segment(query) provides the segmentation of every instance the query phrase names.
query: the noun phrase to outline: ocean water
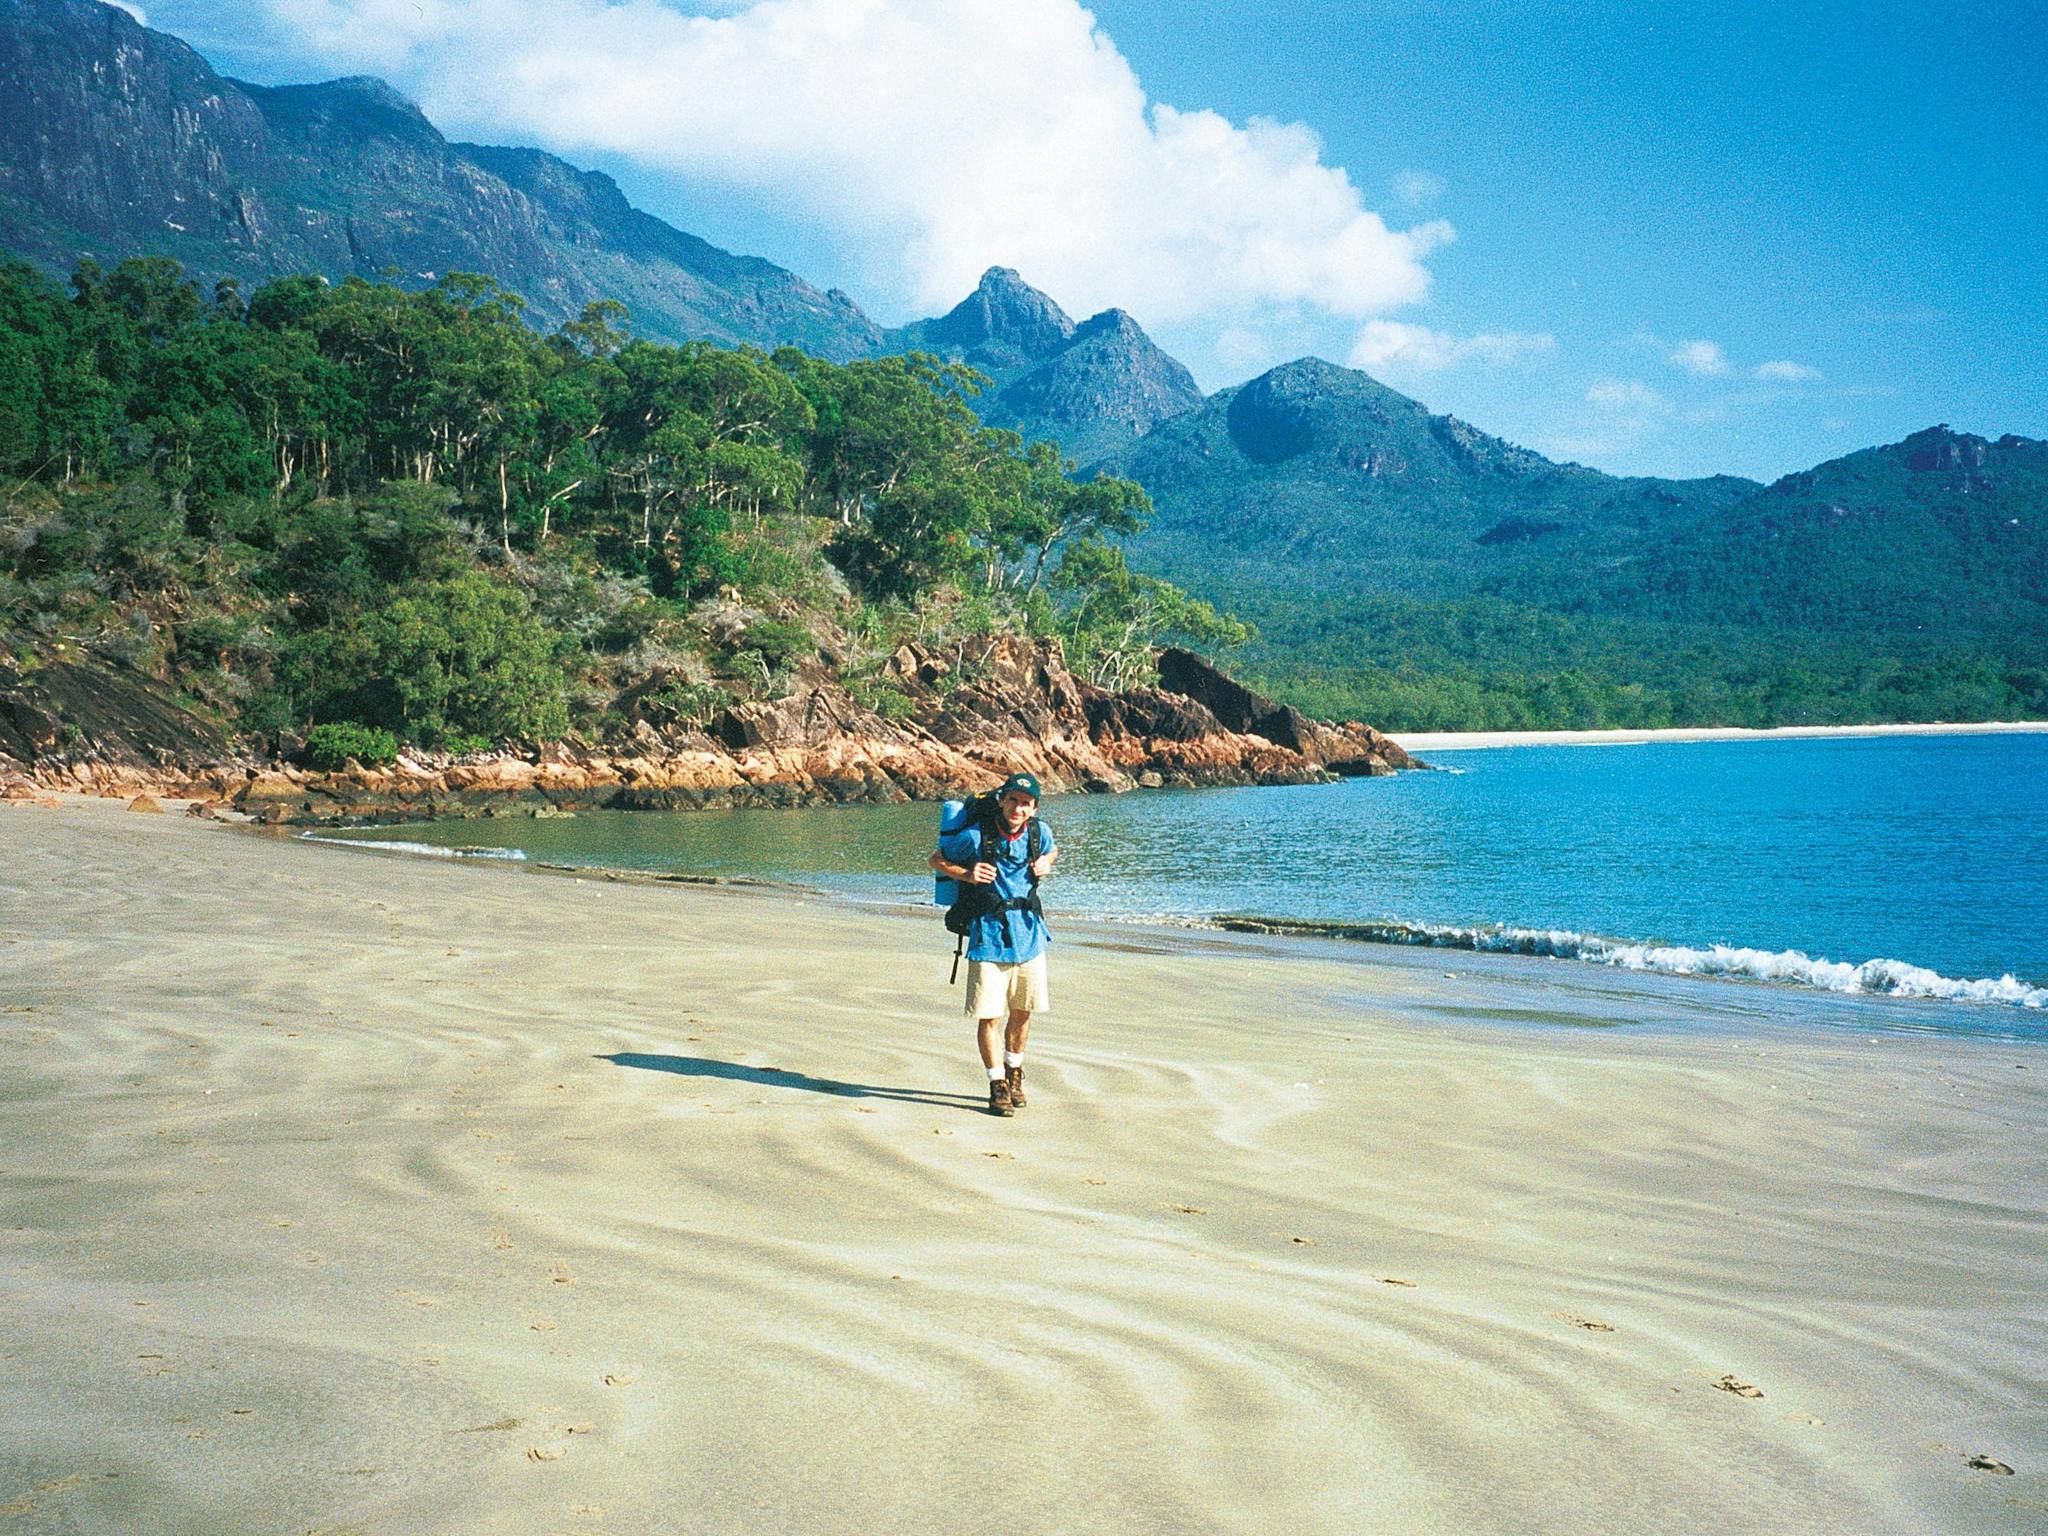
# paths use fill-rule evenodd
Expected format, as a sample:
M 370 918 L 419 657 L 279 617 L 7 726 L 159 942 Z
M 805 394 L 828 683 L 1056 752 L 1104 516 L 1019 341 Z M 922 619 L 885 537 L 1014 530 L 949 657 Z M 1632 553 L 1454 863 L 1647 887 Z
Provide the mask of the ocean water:
M 1051 913 L 1191 922 L 1232 914 L 1349 925 L 1349 936 L 1385 943 L 1548 956 L 1567 963 L 1729 978 L 1849 994 L 1923 999 L 1970 1012 L 2048 1022 L 2048 733 L 1518 747 L 1431 753 L 1441 771 L 1317 786 L 1052 797 L 1041 807 L 1064 852 L 1044 895 Z M 926 805 L 684 813 L 588 813 L 566 821 L 509 818 L 333 834 L 419 852 L 797 881 L 856 899 L 929 902 L 928 853 L 938 808 Z

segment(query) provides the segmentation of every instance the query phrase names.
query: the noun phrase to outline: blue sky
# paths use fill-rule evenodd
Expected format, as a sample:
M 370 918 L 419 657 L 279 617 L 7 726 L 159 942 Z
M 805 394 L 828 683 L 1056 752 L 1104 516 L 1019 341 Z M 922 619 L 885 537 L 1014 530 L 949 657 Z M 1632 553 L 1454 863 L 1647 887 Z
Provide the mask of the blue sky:
M 1709 3 L 1690 6 L 1173 0 L 735 0 L 695 5 L 645 0 L 166 0 L 143 7 L 151 24 L 186 37 L 223 70 L 266 83 L 364 71 L 393 80 L 452 136 L 538 144 L 613 173 L 641 206 L 724 245 L 769 256 L 893 322 L 946 307 L 991 261 L 1013 265 L 1078 315 L 1121 304 L 1214 389 L 1305 352 L 1360 366 L 1429 404 L 1540 451 L 1621 473 L 1777 475 L 1932 424 L 2048 437 L 2048 97 L 2048 7 Z

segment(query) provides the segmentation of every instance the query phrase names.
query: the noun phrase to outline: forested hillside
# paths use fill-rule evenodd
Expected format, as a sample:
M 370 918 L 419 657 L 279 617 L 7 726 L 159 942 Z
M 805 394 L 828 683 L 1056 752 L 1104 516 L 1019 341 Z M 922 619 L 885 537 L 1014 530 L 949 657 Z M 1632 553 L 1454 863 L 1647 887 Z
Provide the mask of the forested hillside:
M 224 727 L 362 757 L 407 739 L 444 748 L 702 720 L 735 700 L 785 693 L 795 678 L 834 675 L 885 719 L 905 712 L 880 666 L 900 642 L 1003 632 L 1060 635 L 1081 674 L 1118 687 L 1144 677 L 1157 641 L 1230 642 L 1243 629 L 1160 580 L 1131 572 L 1116 543 L 1150 513 L 1144 493 L 1123 479 L 1076 480 L 1057 450 L 981 424 L 971 408 L 980 376 L 921 354 L 834 364 L 805 354 L 628 340 L 622 308 L 601 302 L 544 337 L 523 322 L 520 301 L 484 277 L 450 273 L 425 292 L 307 277 L 204 294 L 167 259 L 80 268 L 68 291 L 21 264 L 0 267 L 0 614 L 14 667 L 104 662 L 164 681 Z
M 1110 462 L 1145 485 L 1159 511 L 1132 558 L 1255 622 L 1261 637 L 1239 660 L 1248 678 L 1312 711 L 1372 719 L 1397 730 L 1812 723 L 2044 717 L 2048 702 L 2048 445 L 2011 436 L 1992 443 L 1937 428 L 1764 486 L 1727 476 L 1693 481 L 1622 479 L 1547 459 L 1428 409 L 1362 374 L 1308 358 L 1276 369 L 1163 424 Z

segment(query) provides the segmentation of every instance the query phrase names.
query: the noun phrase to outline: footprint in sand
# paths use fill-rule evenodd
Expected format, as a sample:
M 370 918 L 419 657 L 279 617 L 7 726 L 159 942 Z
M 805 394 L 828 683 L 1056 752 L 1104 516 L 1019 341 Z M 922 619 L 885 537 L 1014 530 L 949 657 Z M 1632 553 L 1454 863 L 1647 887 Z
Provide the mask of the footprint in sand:
M 1417 1283 L 1408 1279 L 1393 1277 L 1380 1277 L 1380 1283 L 1390 1286 L 1405 1288 L 1416 1288 Z
M 1193 1215 L 1203 1215 L 1208 1214 L 1206 1208 L 1183 1204 L 1171 1204 L 1165 1208 L 1177 1213 Z
M 560 1460 L 564 1452 L 558 1447 L 529 1446 L 526 1451 L 526 1457 L 529 1461 L 539 1463 Z
M 2003 1476 L 2015 1476 L 2015 1469 L 2009 1465 L 1983 1454 L 1975 1454 L 1966 1458 L 1966 1465 L 1973 1469 Z
M 1588 1319 L 1572 1313 L 1557 1313 L 1556 1316 L 1580 1329 L 1593 1332 L 1610 1333 L 1616 1331 L 1612 1325 Z
M 522 1421 L 517 1417 L 508 1417 L 501 1420 L 490 1423 L 466 1427 L 449 1433 L 466 1434 L 502 1432 L 513 1430 L 519 1427 Z
M 1293 1235 L 1288 1240 L 1294 1245 L 1308 1247 L 1317 1246 L 1317 1240 L 1307 1236 Z
M 1747 1399 L 1761 1399 L 1765 1395 L 1761 1389 L 1752 1384 L 1741 1381 L 1731 1374 L 1725 1374 L 1711 1384 L 1717 1389 Z
M 1089 1176 L 1083 1179 L 1084 1184 L 1092 1186 L 1105 1186 L 1108 1181 L 1104 1178 Z
M 635 1375 L 627 1373 L 607 1373 L 601 1378 L 604 1385 L 611 1387 L 621 1387 L 633 1384 L 637 1379 Z

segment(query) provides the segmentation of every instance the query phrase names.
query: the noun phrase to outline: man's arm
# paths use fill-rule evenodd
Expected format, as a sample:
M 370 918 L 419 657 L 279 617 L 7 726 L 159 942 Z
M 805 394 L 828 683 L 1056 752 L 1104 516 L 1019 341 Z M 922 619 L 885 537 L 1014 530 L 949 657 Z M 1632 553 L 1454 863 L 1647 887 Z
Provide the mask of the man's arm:
M 996 870 L 992 864 L 977 859 L 971 863 L 955 863 L 948 859 L 942 851 L 934 850 L 928 861 L 934 871 L 943 877 L 968 884 L 983 885 L 992 883 L 996 877 Z

